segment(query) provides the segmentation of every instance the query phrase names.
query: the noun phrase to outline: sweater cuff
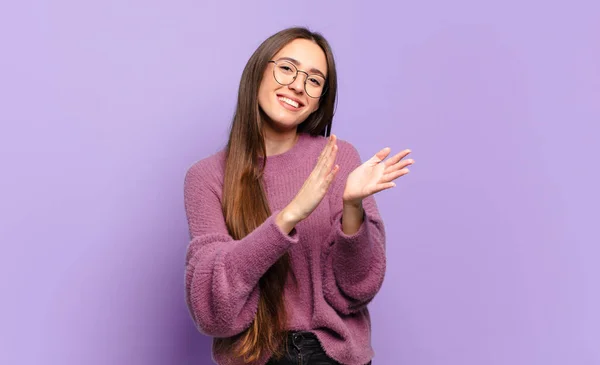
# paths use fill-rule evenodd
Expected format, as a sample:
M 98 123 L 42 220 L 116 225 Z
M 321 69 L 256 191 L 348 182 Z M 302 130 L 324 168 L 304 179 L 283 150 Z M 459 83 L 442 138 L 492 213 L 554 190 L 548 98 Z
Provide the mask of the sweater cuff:
M 358 231 L 351 235 L 343 233 L 341 219 L 336 223 L 336 240 L 334 250 L 333 265 L 336 275 L 337 281 L 345 293 L 357 299 L 363 298 L 362 288 L 356 287 L 356 285 L 364 281 L 371 271 L 374 257 L 374 249 L 372 237 L 370 235 L 370 226 L 369 215 L 365 212 L 364 218 Z

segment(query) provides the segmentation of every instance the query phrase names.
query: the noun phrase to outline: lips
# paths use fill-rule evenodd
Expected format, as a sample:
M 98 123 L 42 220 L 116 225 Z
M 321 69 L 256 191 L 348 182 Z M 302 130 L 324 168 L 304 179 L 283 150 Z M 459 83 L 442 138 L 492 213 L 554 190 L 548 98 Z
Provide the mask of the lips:
M 277 94 L 277 96 L 278 100 L 286 106 L 289 106 L 295 109 L 299 109 L 303 107 L 305 103 L 303 103 L 298 99 L 297 98 L 282 94 Z

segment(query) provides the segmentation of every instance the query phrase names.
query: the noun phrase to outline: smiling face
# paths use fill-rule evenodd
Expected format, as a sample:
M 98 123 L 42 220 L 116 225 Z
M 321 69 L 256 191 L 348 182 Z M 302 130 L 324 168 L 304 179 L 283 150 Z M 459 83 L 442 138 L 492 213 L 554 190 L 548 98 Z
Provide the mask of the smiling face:
M 268 117 L 266 121 L 273 130 L 286 131 L 294 129 L 319 108 L 319 98 L 310 97 L 305 90 L 306 73 L 299 72 L 296 78 L 290 85 L 282 85 L 275 79 L 273 71 L 276 66 L 272 61 L 266 68 L 258 92 L 258 102 L 261 109 Z M 296 39 L 289 43 L 271 59 L 278 62 L 287 62 L 293 64 L 300 71 L 304 71 L 310 75 L 320 75 L 327 76 L 327 62 L 325 54 L 319 46 L 312 41 L 304 39 Z M 307 83 L 308 88 L 315 86 L 316 79 L 309 79 Z M 287 66 L 284 71 L 289 72 Z

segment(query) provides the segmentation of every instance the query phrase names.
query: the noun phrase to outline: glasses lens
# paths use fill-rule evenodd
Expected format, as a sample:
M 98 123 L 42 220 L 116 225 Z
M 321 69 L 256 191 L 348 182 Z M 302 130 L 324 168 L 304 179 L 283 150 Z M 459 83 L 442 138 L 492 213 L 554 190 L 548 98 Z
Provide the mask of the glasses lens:
M 283 85 L 291 84 L 294 80 L 297 74 L 297 70 L 295 66 L 291 63 L 285 61 L 281 61 L 274 65 L 274 76 L 277 82 Z
M 273 73 L 276 81 L 282 85 L 288 85 L 293 83 L 298 73 L 296 66 L 290 62 L 284 61 L 278 61 L 274 66 Z M 307 75 L 305 83 L 305 91 L 310 97 L 319 98 L 324 93 L 325 83 L 325 79 L 319 75 Z
M 306 81 L 305 86 L 307 94 L 312 97 L 316 98 L 320 97 L 323 93 L 325 85 L 325 79 L 318 75 L 308 75 Z

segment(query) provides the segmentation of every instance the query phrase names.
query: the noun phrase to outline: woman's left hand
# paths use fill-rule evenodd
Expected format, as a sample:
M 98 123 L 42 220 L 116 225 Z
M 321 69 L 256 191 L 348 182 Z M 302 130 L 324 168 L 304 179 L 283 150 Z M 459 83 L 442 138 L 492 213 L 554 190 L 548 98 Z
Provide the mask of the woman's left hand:
M 350 173 L 347 179 L 342 201 L 346 204 L 360 204 L 365 197 L 396 186 L 393 181 L 409 172 L 407 166 L 412 165 L 415 161 L 411 159 L 403 160 L 411 151 L 407 149 L 384 161 L 383 161 L 391 152 L 390 148 L 386 147 L 373 156 L 372 158 L 365 162 Z

